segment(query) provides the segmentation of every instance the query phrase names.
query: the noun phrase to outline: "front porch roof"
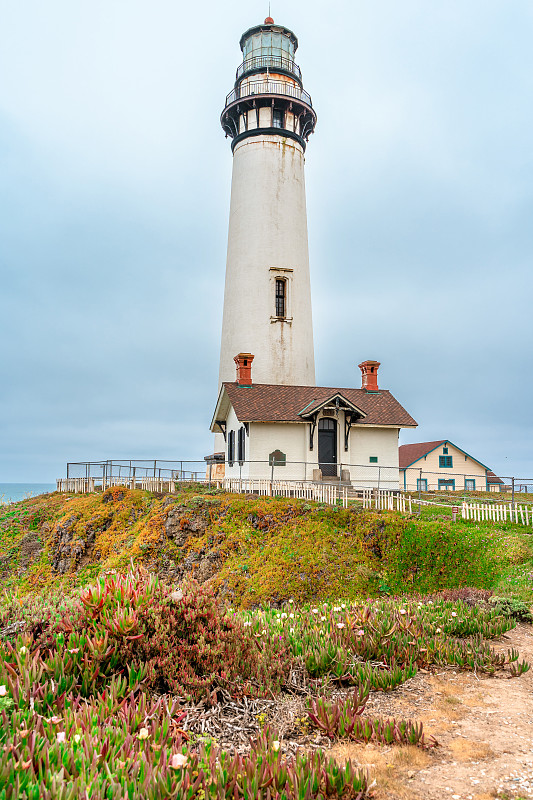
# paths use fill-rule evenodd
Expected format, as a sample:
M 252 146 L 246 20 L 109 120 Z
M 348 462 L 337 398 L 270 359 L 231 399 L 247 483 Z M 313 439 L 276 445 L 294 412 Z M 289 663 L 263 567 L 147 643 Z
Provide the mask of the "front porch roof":
M 314 399 L 297 414 L 304 419 L 310 418 L 314 416 L 324 408 L 330 405 L 336 407 L 349 410 L 356 413 L 359 417 L 366 418 L 366 413 L 347 399 L 340 393 L 340 392 L 336 392 L 332 395 L 328 395 L 325 399 Z

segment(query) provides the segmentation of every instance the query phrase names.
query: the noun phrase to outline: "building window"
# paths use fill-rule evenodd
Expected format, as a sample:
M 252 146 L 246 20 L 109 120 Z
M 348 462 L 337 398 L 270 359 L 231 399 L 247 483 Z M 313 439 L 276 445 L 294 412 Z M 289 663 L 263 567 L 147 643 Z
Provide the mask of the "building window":
M 276 317 L 286 317 L 286 280 L 282 279 L 276 279 L 275 292 L 275 299 Z
M 476 487 L 476 483 L 475 479 L 465 479 L 465 490 L 470 491 L 475 491 Z
M 237 453 L 238 464 L 242 466 L 245 460 L 245 428 L 241 427 L 238 432 Z
M 453 457 L 451 456 L 446 456 L 442 455 L 444 456 L 439 456 L 439 467 L 442 468 L 452 468 L 453 466 Z
M 448 453 L 448 449 L 447 447 L 443 447 L 443 454 L 447 455 Z
M 228 443 L 227 447 L 228 453 L 228 466 L 232 467 L 235 459 L 235 433 L 232 429 L 228 434 Z
M 370 456 L 369 458 L 369 462 L 372 463 L 378 463 L 378 457 L 376 456 Z
M 427 492 L 427 479 L 417 479 L 417 491 Z
M 447 480 L 439 479 L 438 484 L 438 489 L 441 490 L 448 490 L 455 491 L 455 480 L 453 479 Z
M 283 128 L 284 126 L 283 114 L 283 110 L 279 109 L 273 109 L 272 120 L 272 126 L 276 128 Z

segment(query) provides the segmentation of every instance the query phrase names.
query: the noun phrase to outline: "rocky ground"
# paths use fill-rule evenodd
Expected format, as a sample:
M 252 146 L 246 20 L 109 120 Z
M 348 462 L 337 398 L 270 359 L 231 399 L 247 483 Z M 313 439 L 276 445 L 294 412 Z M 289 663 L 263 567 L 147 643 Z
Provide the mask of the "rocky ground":
M 307 728 L 305 722 L 306 697 L 313 693 L 313 687 L 301 683 L 297 674 L 292 676 L 293 692 L 274 699 L 232 701 L 228 698 L 211 707 L 199 706 L 191 709 L 185 726 L 192 738 L 213 737 L 225 748 L 247 752 L 250 740 L 266 723 L 278 730 L 284 751 L 294 753 L 299 748 L 324 748 L 340 762 L 349 758 L 355 763 L 368 769 L 372 780 L 376 781 L 373 791 L 377 800 L 472 800 L 533 798 L 533 668 L 519 678 L 511 679 L 503 675 L 490 678 L 448 669 L 435 673 L 421 672 L 391 693 L 371 693 L 366 709 L 368 716 L 391 716 L 423 722 L 426 735 L 434 735 L 440 746 L 426 751 L 416 747 L 387 747 L 340 742 L 332 745 L 327 738 Z M 513 647 L 519 650 L 521 657 L 533 664 L 533 630 L 531 626 L 521 625 L 491 645 L 506 650 Z

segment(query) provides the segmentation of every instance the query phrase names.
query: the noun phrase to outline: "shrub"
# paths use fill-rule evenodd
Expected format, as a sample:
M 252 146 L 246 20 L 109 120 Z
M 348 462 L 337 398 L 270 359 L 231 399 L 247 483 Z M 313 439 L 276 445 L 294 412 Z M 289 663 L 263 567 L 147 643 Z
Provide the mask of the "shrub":
M 496 612 L 510 618 L 533 625 L 533 615 L 529 606 L 525 603 L 516 599 L 497 597 L 492 597 L 490 601 L 494 606 Z
M 217 688 L 225 688 L 238 695 L 264 694 L 268 689 L 278 688 L 288 665 L 288 652 L 280 640 L 272 641 L 267 648 L 259 647 L 253 638 L 246 633 L 240 620 L 233 619 L 218 610 L 213 593 L 209 588 L 192 583 L 176 593 L 155 577 L 140 568 L 125 576 L 106 575 L 84 592 L 74 610 L 42 636 L 42 645 L 51 651 L 66 647 L 80 662 L 89 656 L 98 668 L 94 681 L 108 680 L 111 674 L 126 674 L 129 667 L 141 676 L 147 685 L 162 692 L 168 691 L 188 699 L 209 695 L 215 699 Z

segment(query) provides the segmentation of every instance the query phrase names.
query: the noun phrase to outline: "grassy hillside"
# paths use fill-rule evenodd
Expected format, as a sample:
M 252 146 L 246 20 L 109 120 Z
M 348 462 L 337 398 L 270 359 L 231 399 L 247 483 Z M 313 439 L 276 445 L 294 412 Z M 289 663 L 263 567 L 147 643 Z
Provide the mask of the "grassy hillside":
M 104 570 L 125 571 L 132 559 L 176 584 L 188 575 L 209 584 L 236 605 L 247 607 L 265 602 L 282 602 L 291 597 L 298 601 L 423 592 L 466 586 L 484 588 L 530 601 L 533 570 L 533 538 L 520 525 L 466 522 L 453 524 L 441 508 L 421 519 L 385 512 L 363 511 L 355 506 L 347 510 L 287 499 L 247 497 L 206 491 L 194 486 L 173 497 L 116 487 L 101 495 L 47 495 L 0 508 L 0 584 L 25 593 L 44 588 L 82 586 Z
M 389 513 L 337 509 L 303 502 L 212 493 L 195 486 L 175 497 L 116 488 L 99 495 L 49 495 L 0 509 L 0 624 L 0 800 L 92 799 L 171 800 L 181 796 L 197 800 L 302 800 L 376 800 L 411 796 L 390 793 L 387 775 L 372 780 L 367 762 L 332 756 L 315 745 L 378 746 L 399 764 L 429 763 L 440 744 L 419 719 L 391 714 L 375 710 L 376 697 L 430 672 L 450 670 L 506 680 L 520 678 L 531 668 L 517 648 L 490 643 L 513 629 L 516 618 L 532 621 L 526 609 L 510 601 L 492 602 L 491 591 L 531 598 L 532 537 L 517 526 L 454 524 L 440 512 L 418 518 Z M 236 731 L 246 730 L 252 741 L 242 747 Z M 409 592 L 411 597 L 378 596 Z

